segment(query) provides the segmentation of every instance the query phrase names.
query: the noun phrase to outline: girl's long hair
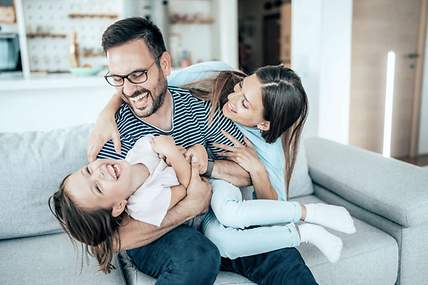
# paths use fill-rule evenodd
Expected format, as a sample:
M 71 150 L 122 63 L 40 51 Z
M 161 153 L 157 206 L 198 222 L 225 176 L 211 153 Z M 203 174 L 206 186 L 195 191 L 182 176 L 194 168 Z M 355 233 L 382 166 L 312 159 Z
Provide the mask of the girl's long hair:
M 73 202 L 66 190 L 66 183 L 68 176 L 66 176 L 60 185 L 59 190 L 50 197 L 48 203 L 50 210 L 59 222 L 61 226 L 70 238 L 80 241 L 84 250 L 88 254 L 96 257 L 102 272 L 109 273 L 115 268 L 112 262 L 114 252 L 114 248 L 120 248 L 120 239 L 118 229 L 126 212 L 117 217 L 113 217 L 111 213 L 111 209 L 101 209 L 90 210 L 80 207 Z
M 289 198 L 289 187 L 296 160 L 300 138 L 308 112 L 308 101 L 307 96 L 300 79 L 293 70 L 282 65 L 275 66 L 267 66 L 257 69 L 255 73 L 262 86 L 262 100 L 264 109 L 263 118 L 270 122 L 270 130 L 260 132 L 267 143 L 272 143 L 282 136 L 282 142 L 284 151 L 285 165 L 286 197 Z M 210 123 L 217 109 L 222 108 L 227 101 L 227 96 L 232 93 L 235 85 L 246 77 L 245 73 L 238 71 L 219 71 L 216 77 L 187 84 L 182 86 L 191 90 L 193 95 L 202 99 L 211 101 L 211 109 L 209 117 Z

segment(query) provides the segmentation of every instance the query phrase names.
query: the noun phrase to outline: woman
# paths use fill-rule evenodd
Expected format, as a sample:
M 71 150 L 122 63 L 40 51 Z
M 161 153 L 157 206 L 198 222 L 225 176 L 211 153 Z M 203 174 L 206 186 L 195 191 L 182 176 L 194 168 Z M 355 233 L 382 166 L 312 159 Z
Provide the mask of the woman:
M 347 233 L 355 232 L 352 219 L 347 211 L 342 207 L 319 204 L 302 205 L 297 202 L 286 202 L 291 175 L 295 164 L 300 135 L 307 115 L 307 97 L 299 78 L 292 70 L 279 65 L 259 68 L 253 75 L 247 76 L 240 72 L 228 71 L 216 73 L 216 77 L 200 80 L 184 86 L 191 89 L 195 96 L 211 101 L 212 115 L 219 107 L 227 118 L 231 119 L 246 136 L 245 143 L 241 143 L 227 133 L 223 134 L 234 143 L 234 147 L 219 144 L 217 147 L 224 149 L 223 156 L 236 162 L 249 173 L 254 187 L 256 200 L 243 201 L 240 189 L 222 180 L 212 180 L 213 194 L 211 203 L 212 211 L 205 217 L 202 228 L 205 235 L 217 245 L 223 257 L 234 258 L 266 252 L 285 247 L 294 247 L 303 242 L 313 243 L 324 253 L 331 262 L 335 262 L 339 259 L 342 246 L 341 239 L 325 230 L 323 226 Z M 118 133 L 114 125 L 114 114 L 121 103 L 117 96 L 103 112 L 98 121 L 95 133 L 105 137 L 113 131 Z M 193 156 L 202 164 L 206 164 L 207 154 L 190 150 Z M 299 221 L 308 222 L 296 226 Z M 277 139 L 282 136 L 282 141 Z

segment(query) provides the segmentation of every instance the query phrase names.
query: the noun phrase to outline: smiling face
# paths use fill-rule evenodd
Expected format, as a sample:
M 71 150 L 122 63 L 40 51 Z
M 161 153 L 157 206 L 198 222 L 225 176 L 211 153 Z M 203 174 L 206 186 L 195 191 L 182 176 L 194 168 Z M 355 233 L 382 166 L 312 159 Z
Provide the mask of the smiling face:
M 265 130 L 269 128 L 269 122 L 263 119 L 263 113 L 264 111 L 262 97 L 262 86 L 256 75 L 255 74 L 245 77 L 242 81 L 235 85 L 232 93 L 227 96 L 228 100 L 222 109 L 224 116 L 242 125 L 250 127 L 256 127 L 262 130 Z
M 142 76 L 141 71 L 146 71 L 147 79 L 144 83 L 132 83 L 125 79 L 123 86 L 115 88 L 122 94 L 123 100 L 129 104 L 137 116 L 142 118 L 150 116 L 158 110 L 163 103 L 167 90 L 166 76 L 170 74 L 170 68 L 171 64 L 169 54 L 165 51 L 159 58 L 159 65 L 151 53 L 144 40 L 136 39 L 111 48 L 106 51 L 109 70 L 109 75 L 119 75 L 124 76 L 133 73 L 130 77 L 132 81 L 139 82 L 139 79 L 134 76 Z
M 125 160 L 105 160 L 97 160 L 83 167 L 72 174 L 65 182 L 65 190 L 76 204 L 83 208 L 90 209 L 103 208 L 107 209 L 119 207 L 120 213 L 113 213 L 115 216 L 121 213 L 126 205 L 126 201 L 144 182 L 147 176 L 141 173 L 141 167 L 146 168 L 142 165 L 131 165 Z

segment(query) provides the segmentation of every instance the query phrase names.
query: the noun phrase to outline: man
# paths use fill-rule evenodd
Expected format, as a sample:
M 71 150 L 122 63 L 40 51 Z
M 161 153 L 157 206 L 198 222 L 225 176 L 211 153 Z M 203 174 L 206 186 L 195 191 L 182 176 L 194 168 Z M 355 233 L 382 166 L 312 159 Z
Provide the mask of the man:
M 213 159 L 222 150 L 214 148 L 213 143 L 231 144 L 221 134 L 222 128 L 242 141 L 242 136 L 231 121 L 225 118 L 220 111 L 216 113 L 211 124 L 207 122 L 210 104 L 193 97 L 188 90 L 167 86 L 166 78 L 171 70 L 171 58 L 165 47 L 162 36 L 158 28 L 150 22 L 142 18 L 130 18 L 116 22 L 105 31 L 102 44 L 107 56 L 109 72 L 106 78 L 110 85 L 115 86 L 125 102 L 116 113 L 116 121 L 120 134 L 122 149 L 121 154 L 116 154 L 112 140 L 103 146 L 98 158 L 123 158 L 139 137 L 149 134 L 161 134 L 173 136 L 177 144 L 187 148 L 198 143 L 204 145 Z M 156 284 L 212 284 L 219 270 L 220 260 L 219 252 L 212 243 L 194 228 L 181 224 L 207 210 L 210 196 L 210 186 L 193 173 L 186 198 L 170 210 L 159 228 L 129 219 L 120 229 L 121 250 L 127 249 L 128 254 L 139 270 L 158 279 Z M 292 248 L 233 260 L 221 259 L 221 269 L 238 273 L 259 284 L 316 284 L 314 278 L 296 249 Z M 230 161 L 216 160 L 213 165 L 208 167 L 211 177 L 225 179 L 237 185 L 249 185 L 249 176 L 242 168 Z

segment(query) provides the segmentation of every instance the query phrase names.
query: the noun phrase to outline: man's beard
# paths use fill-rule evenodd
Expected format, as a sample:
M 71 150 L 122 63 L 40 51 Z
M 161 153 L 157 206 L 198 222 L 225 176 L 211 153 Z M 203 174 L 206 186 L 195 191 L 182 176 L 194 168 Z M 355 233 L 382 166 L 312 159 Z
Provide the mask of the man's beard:
M 152 92 L 149 90 L 144 88 L 137 90 L 130 96 L 126 96 L 123 92 L 123 89 L 122 91 L 122 95 L 127 97 L 128 101 L 131 101 L 131 98 L 133 98 L 142 94 L 147 93 L 147 97 L 148 96 L 152 99 L 152 103 L 151 106 L 146 106 L 144 110 L 141 110 L 134 107 L 133 104 L 131 105 L 134 112 L 138 117 L 144 118 L 150 116 L 156 112 L 162 105 L 165 99 L 166 94 L 167 92 L 167 88 L 166 81 L 161 79 L 158 82 L 158 86 L 161 86 L 161 89 L 159 91 L 157 96 L 153 96 Z

